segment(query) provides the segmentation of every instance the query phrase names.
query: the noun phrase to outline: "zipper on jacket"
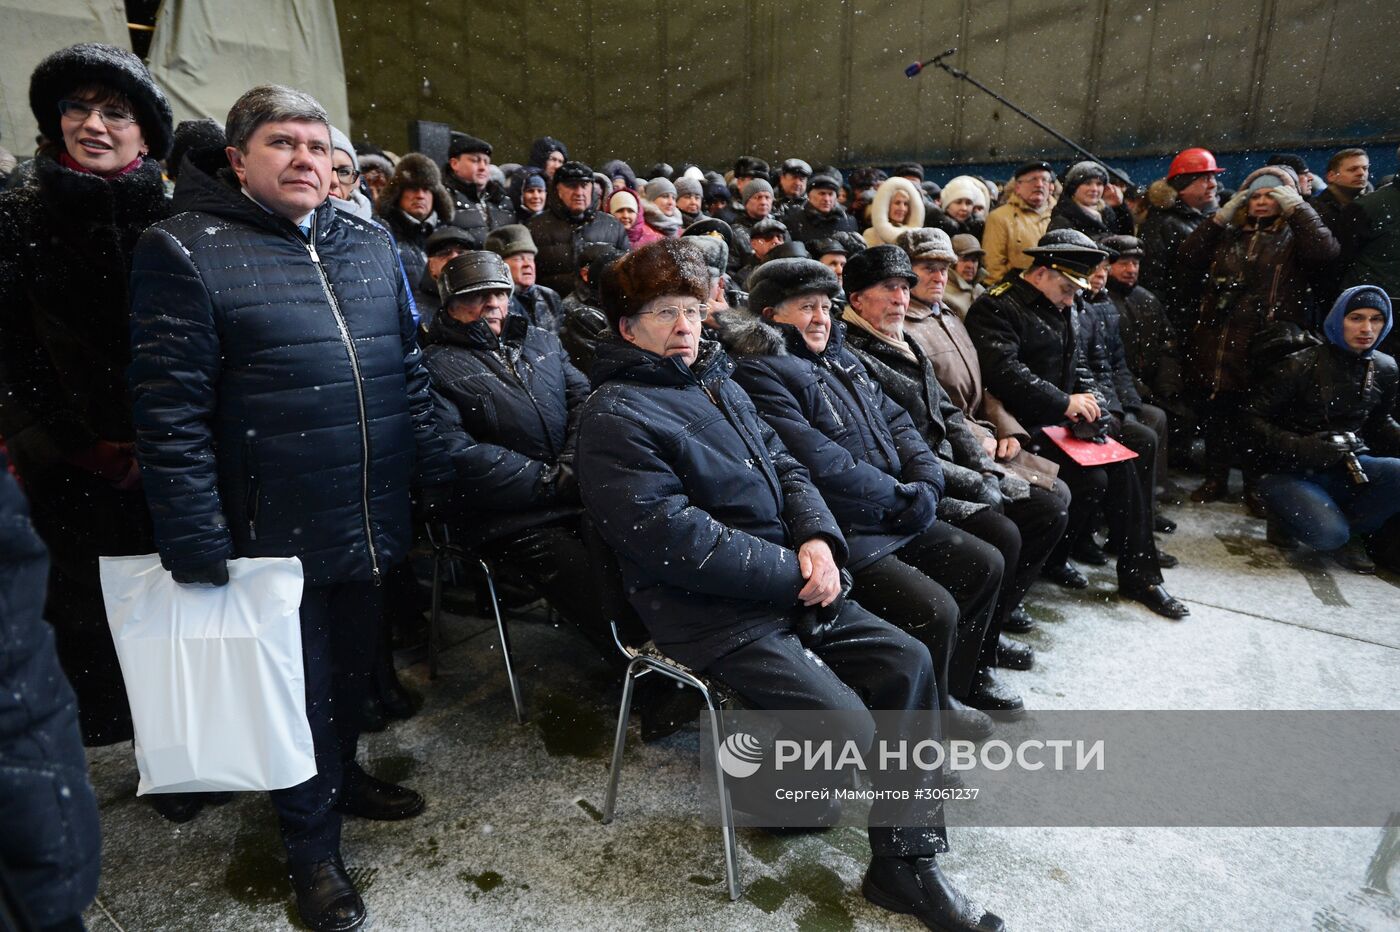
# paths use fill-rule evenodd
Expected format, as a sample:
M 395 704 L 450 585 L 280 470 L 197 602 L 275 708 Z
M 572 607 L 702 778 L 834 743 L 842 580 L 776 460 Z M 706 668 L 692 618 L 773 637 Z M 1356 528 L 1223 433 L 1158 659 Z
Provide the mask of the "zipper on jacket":
M 321 281 L 322 287 L 330 306 L 351 365 L 354 377 L 362 445 L 361 483 L 362 487 L 362 515 L 373 579 L 377 586 L 381 580 L 381 574 L 374 544 L 368 494 L 369 490 L 369 441 L 367 423 L 367 413 L 358 357 L 346 322 L 315 247 L 316 224 L 313 214 L 310 237 L 305 244 Z

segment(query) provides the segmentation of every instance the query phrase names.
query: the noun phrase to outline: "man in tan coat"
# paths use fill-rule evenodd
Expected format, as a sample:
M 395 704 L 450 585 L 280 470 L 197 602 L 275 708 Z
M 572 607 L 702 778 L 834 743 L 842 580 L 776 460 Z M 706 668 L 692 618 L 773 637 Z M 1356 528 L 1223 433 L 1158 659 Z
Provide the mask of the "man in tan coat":
M 1016 171 L 1007 200 L 988 215 L 982 239 L 985 255 L 984 264 L 990 281 L 1000 281 L 1011 271 L 1017 271 L 1031 267 L 1031 257 L 1024 253 L 1024 249 L 1035 246 L 1046 231 L 1050 220 L 1053 171 L 1049 163 L 1034 161 L 1022 165 Z

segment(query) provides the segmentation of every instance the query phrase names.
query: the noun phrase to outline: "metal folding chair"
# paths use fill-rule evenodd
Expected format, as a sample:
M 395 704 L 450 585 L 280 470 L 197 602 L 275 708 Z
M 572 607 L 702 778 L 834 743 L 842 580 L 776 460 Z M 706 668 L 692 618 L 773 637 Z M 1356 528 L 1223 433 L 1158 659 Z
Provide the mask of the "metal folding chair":
M 496 625 L 504 663 L 518 723 L 523 725 L 527 719 L 520 685 L 515 672 L 507 627 L 502 612 L 492 568 L 487 559 L 462 546 L 451 543 L 445 526 L 436 528 L 430 522 L 427 526 L 427 537 L 433 553 L 431 608 L 428 643 L 429 671 L 430 678 L 437 678 L 441 640 L 441 597 L 442 577 L 454 562 L 476 562 L 484 574 Z
M 657 674 L 700 692 L 710 713 L 710 729 L 720 810 L 726 879 L 730 900 L 737 900 L 742 892 L 739 882 L 735 825 L 730 795 L 721 763 L 723 700 L 709 682 L 678 662 L 667 657 L 650 641 L 639 646 L 627 644 L 620 632 L 620 623 L 640 629 L 640 623 L 625 596 L 616 558 L 586 518 L 583 523 L 583 534 L 590 553 L 615 643 L 628 661 L 602 817 L 603 824 L 610 824 L 614 817 L 632 703 L 636 680 L 649 674 Z

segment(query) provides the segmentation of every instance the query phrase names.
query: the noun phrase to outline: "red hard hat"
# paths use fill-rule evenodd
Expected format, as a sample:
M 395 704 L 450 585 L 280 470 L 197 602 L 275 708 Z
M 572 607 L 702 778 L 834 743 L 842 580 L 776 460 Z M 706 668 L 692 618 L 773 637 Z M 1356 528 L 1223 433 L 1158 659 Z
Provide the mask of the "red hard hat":
M 1185 174 L 1210 173 L 1221 173 L 1225 170 L 1219 168 L 1212 153 L 1204 148 L 1189 148 L 1179 153 L 1172 161 L 1167 174 L 1168 178 Z

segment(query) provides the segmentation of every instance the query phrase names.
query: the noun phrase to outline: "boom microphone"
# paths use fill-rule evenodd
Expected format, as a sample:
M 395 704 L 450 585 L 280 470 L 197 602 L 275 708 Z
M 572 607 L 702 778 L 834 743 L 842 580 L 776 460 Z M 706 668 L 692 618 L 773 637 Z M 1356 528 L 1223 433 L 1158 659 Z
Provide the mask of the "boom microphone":
M 953 47 L 932 58 L 922 62 L 914 62 L 905 69 L 904 73 L 908 78 L 912 78 L 920 74 L 923 69 L 929 65 L 937 63 L 941 59 L 950 55 L 957 51 L 956 47 Z

